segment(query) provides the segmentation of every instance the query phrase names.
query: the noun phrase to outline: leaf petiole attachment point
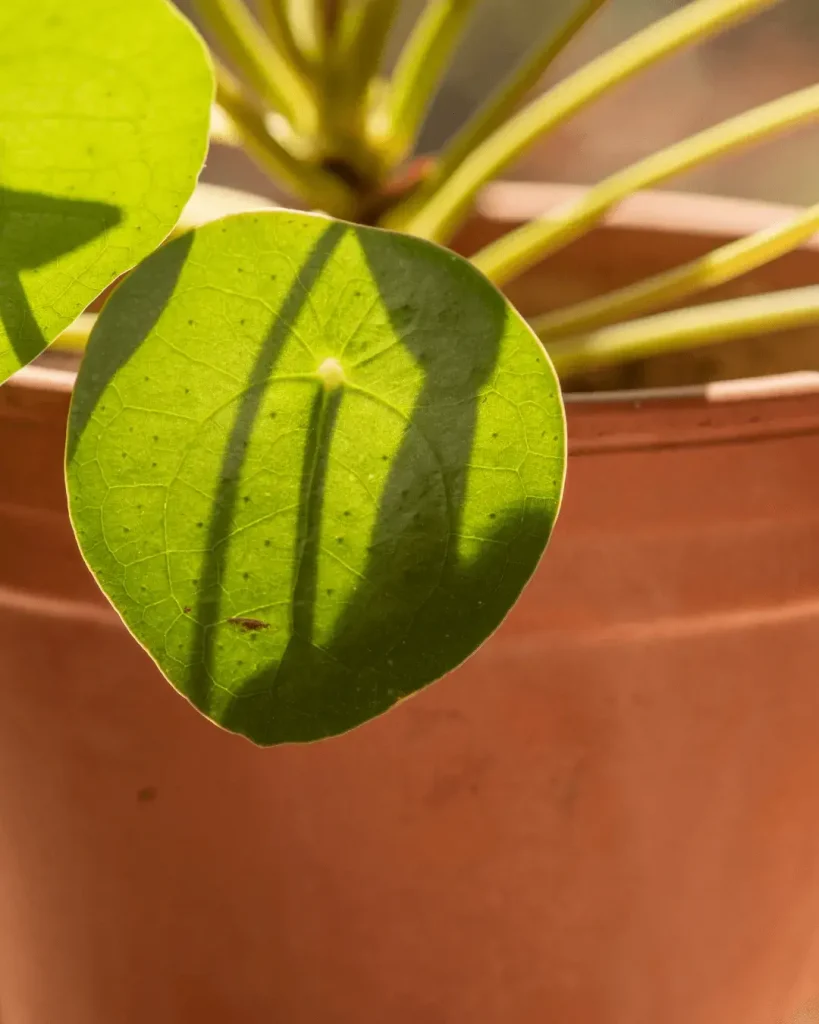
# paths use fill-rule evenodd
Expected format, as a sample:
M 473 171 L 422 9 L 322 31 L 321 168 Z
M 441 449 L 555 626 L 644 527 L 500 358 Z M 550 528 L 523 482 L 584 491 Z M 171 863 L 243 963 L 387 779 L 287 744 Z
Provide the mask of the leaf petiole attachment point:
M 329 392 L 335 391 L 345 383 L 346 379 L 343 367 L 337 359 L 328 356 L 321 364 L 318 368 L 317 374 L 322 383 L 325 390 Z

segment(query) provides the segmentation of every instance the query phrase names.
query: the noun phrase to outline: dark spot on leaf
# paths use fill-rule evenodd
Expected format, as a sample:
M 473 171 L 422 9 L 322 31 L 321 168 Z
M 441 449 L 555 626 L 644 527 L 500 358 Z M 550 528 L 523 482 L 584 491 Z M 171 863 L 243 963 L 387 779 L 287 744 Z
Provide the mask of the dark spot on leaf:
M 326 594 L 329 596 L 331 596 L 334 592 L 335 591 L 331 588 L 329 588 L 326 590 Z
M 196 523 L 197 528 L 201 528 L 203 527 L 203 523 L 204 522 L 200 521 Z
M 185 606 L 183 609 L 183 613 L 186 614 L 190 614 L 192 610 L 190 606 Z
M 266 547 L 270 547 L 271 546 L 271 542 L 270 539 L 266 539 L 264 542 L 264 546 Z
M 240 322 L 241 325 L 245 325 L 246 321 L 245 319 L 241 319 Z
M 499 436 L 497 432 L 493 432 L 492 435 L 493 440 Z
M 253 618 L 239 617 L 228 618 L 227 623 L 240 629 L 244 632 L 256 632 L 268 629 L 270 624 L 265 621 Z
M 150 802 L 156 799 L 158 792 L 157 786 L 149 785 L 138 789 L 136 796 L 138 802 Z
M 345 510 L 343 514 L 345 518 L 346 517 L 348 517 L 352 514 L 351 513 L 349 510 Z
M 190 319 L 188 321 L 188 325 L 191 326 L 195 325 L 194 324 L 194 320 Z
M 340 536 L 336 538 L 336 542 L 340 544 L 344 542 L 344 538 Z
M 247 580 L 248 579 L 250 578 L 250 574 L 248 572 L 244 572 L 243 575 L 243 579 Z
M 496 513 L 490 513 L 489 518 L 494 520 L 496 517 Z
M 157 467 L 157 463 L 156 462 L 152 462 L 152 468 L 156 468 Z
M 243 497 L 243 501 L 246 503 L 249 503 L 251 499 L 250 496 L 247 495 Z

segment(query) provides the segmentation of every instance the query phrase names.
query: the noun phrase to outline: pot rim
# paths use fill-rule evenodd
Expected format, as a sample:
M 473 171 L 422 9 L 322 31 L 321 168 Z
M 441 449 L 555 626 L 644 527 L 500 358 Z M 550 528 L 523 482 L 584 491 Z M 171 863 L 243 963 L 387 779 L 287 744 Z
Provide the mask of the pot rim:
M 770 227 L 795 214 L 802 208 L 795 205 L 680 191 L 655 189 L 637 193 L 625 199 L 601 218 L 597 226 L 660 232 L 676 231 L 708 237 L 740 236 Z M 518 223 L 541 217 L 551 208 L 578 200 L 589 191 L 588 186 L 522 180 L 494 182 L 483 191 L 476 202 L 476 211 L 485 218 L 503 223 Z M 819 251 L 819 231 L 797 248 Z
M 788 205 L 694 193 L 655 190 L 639 193 L 626 199 L 600 221 L 600 227 L 624 227 L 650 232 L 677 231 L 714 237 L 739 236 L 767 228 L 794 214 L 796 208 Z M 779 374 L 712 382 L 700 385 L 596 392 L 563 392 L 566 405 L 579 407 L 688 402 L 716 404 L 786 398 L 819 393 L 819 371 L 792 371 Z M 517 223 L 542 216 L 551 207 L 577 199 L 589 190 L 585 186 L 520 180 L 492 182 L 481 194 L 476 205 L 477 212 L 488 219 L 506 223 Z M 21 389 L 71 393 L 76 379 L 75 371 L 41 366 L 26 366 L 5 382 Z M 798 248 L 819 251 L 818 233 Z
M 581 393 L 566 393 L 563 397 L 566 404 L 579 406 L 648 403 L 676 401 L 704 401 L 710 404 L 781 398 L 819 393 L 819 371 L 796 371 L 776 375 L 712 382 L 707 384 L 676 387 Z M 77 377 L 74 371 L 39 366 L 28 366 L 15 373 L 5 384 L 18 388 L 71 394 Z

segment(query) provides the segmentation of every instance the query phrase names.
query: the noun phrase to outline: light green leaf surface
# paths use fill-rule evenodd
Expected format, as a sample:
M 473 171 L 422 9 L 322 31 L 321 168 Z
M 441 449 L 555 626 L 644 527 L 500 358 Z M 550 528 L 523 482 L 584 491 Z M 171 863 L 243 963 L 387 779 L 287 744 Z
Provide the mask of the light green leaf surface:
M 213 88 L 209 58 L 199 37 L 166 0 L 3 0 L 0 4 L 0 382 L 40 353 L 110 282 L 153 250 L 167 236 L 192 192 L 205 155 Z
M 310 740 L 341 732 L 369 719 L 460 663 L 498 626 L 538 563 L 557 512 L 564 475 L 564 422 L 558 384 L 544 351 L 526 323 L 469 263 L 437 246 L 408 237 L 284 210 L 236 215 L 181 237 L 147 259 L 114 293 L 92 334 L 73 400 L 69 432 L 68 477 L 72 518 L 83 553 L 105 592 L 174 685 L 213 720 L 262 744 Z

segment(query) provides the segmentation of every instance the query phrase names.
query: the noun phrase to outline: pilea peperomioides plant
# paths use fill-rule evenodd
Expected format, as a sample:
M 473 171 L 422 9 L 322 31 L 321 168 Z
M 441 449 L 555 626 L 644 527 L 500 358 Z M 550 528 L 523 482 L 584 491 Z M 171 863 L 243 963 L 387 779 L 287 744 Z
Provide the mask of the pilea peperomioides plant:
M 418 131 L 476 1 L 429 0 L 388 79 L 382 76 L 383 55 L 399 0 L 260 0 L 253 12 L 240 0 L 197 0 L 203 24 L 232 70 L 211 59 L 195 30 L 164 0 L 115 6 L 101 0 L 7 0 L 0 15 L 0 371 L 5 379 L 53 342 L 84 347 L 68 425 L 67 478 L 72 522 L 88 565 L 125 622 L 176 688 L 213 720 L 262 744 L 318 739 L 358 725 L 436 679 L 468 657 L 501 622 L 539 562 L 559 508 L 565 465 L 565 426 L 556 372 L 819 319 L 819 287 L 642 317 L 786 252 L 819 228 L 819 207 L 677 270 L 526 324 L 496 287 L 586 231 L 622 198 L 715 156 L 819 116 L 819 85 L 708 129 L 603 181 L 576 203 L 507 235 L 468 261 L 445 249 L 480 189 L 534 141 L 605 91 L 659 59 L 773 5 L 777 0 L 694 0 L 525 104 L 526 97 L 548 66 L 606 0 L 581 0 L 439 155 L 416 157 Z M 213 107 L 221 135 L 245 148 L 311 212 L 255 209 L 182 231 L 177 226 L 204 160 Z M 118 278 L 98 318 L 79 315 Z

